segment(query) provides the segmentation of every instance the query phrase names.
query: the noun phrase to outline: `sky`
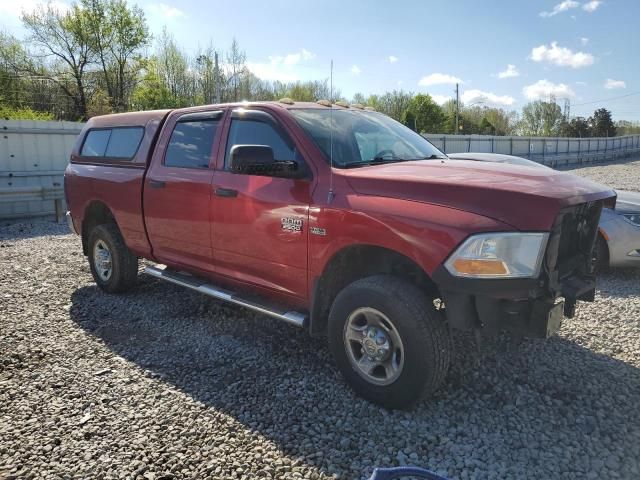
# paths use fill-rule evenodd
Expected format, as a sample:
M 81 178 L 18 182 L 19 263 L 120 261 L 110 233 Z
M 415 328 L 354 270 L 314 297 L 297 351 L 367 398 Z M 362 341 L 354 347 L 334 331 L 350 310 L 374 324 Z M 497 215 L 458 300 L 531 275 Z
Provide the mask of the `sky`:
M 287 81 L 324 79 L 329 77 L 330 61 L 334 62 L 333 86 L 349 99 L 358 91 L 366 95 L 397 89 L 428 94 L 441 103 L 452 97 L 457 82 L 463 103 L 496 106 L 518 111 L 530 100 L 547 99 L 553 93 L 561 107 L 569 98 L 572 116 L 589 116 L 596 108 L 605 107 L 612 111 L 614 119 L 640 121 L 640 36 L 636 21 L 640 14 L 640 0 L 414 0 L 408 1 L 368 0 L 267 0 L 128 0 L 144 9 L 152 34 L 157 35 L 165 25 L 186 52 L 192 54 L 211 43 L 217 48 L 226 50 L 234 37 L 246 53 L 249 68 L 262 79 Z M 21 9 L 32 10 L 39 0 L 0 0 L 0 29 L 24 38 L 19 19 Z M 64 9 L 72 0 L 54 0 L 55 4 Z

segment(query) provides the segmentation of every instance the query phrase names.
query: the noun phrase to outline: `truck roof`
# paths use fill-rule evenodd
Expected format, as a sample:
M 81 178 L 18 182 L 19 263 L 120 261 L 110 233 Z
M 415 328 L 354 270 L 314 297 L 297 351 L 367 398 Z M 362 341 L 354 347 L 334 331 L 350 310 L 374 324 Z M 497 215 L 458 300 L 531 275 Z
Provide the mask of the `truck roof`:
M 256 106 L 270 105 L 286 109 L 324 109 L 331 108 L 341 110 L 351 107 L 362 111 L 364 107 L 360 105 L 350 105 L 344 102 L 338 102 L 331 105 L 328 101 L 310 102 L 296 102 L 290 99 L 285 98 L 278 101 L 261 101 L 239 102 L 205 105 L 188 107 L 177 109 L 170 109 L 116 113 L 92 117 L 90 123 L 92 128 L 97 128 L 111 126 L 121 126 L 144 125 L 152 120 L 160 120 L 166 116 L 169 112 L 184 110 L 192 111 L 193 108 L 206 108 L 239 107 L 250 108 Z
M 120 126 L 143 126 L 152 120 L 161 120 L 172 110 L 166 109 L 164 110 L 136 111 L 137 112 L 116 113 L 92 117 L 89 121 L 92 128 Z

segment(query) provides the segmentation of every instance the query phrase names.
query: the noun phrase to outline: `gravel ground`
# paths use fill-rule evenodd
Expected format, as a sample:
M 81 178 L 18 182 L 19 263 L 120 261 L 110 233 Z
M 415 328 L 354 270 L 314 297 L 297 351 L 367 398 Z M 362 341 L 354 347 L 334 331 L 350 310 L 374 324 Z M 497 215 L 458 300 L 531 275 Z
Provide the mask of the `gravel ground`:
M 575 174 L 590 178 L 605 185 L 610 185 L 615 188 L 633 191 L 640 191 L 640 159 L 633 161 L 623 161 L 573 169 L 569 171 Z
M 389 412 L 356 398 L 344 384 L 329 355 L 325 342 L 287 325 L 143 276 L 133 293 L 117 296 L 102 294 L 93 283 L 77 237 L 67 234 L 64 226 L 42 221 L 0 222 L 0 478 L 366 478 L 375 466 L 413 464 L 427 467 L 454 478 L 640 478 L 640 273 L 632 270 L 611 271 L 601 279 L 595 304 L 580 304 L 576 318 L 566 321 L 559 336 L 548 341 L 526 340 L 515 348 L 506 338 L 487 342 L 479 354 L 469 337 L 456 337 L 456 361 L 443 391 L 411 412 Z M 633 164 L 584 169 L 591 177 L 627 189 L 640 175 L 640 161 Z

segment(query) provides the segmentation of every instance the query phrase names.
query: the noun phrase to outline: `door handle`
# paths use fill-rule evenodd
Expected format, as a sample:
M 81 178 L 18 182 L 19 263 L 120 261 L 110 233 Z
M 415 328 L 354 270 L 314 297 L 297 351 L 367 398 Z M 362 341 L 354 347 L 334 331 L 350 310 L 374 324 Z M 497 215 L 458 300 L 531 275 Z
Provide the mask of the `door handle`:
M 234 189 L 223 188 L 217 187 L 214 192 L 216 196 L 225 197 L 237 197 L 238 193 L 238 191 Z
M 149 186 L 153 188 L 163 188 L 166 186 L 166 182 L 157 180 L 150 179 L 149 182 Z

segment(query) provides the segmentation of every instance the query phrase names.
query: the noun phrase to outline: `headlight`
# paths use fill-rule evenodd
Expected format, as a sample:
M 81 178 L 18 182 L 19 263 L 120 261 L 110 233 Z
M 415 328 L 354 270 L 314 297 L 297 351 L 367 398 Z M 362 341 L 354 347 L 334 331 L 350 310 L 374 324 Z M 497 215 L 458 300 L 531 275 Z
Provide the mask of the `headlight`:
M 549 233 L 530 233 L 511 232 L 507 233 L 490 233 L 474 235 L 468 238 L 451 256 L 444 265 L 450 273 L 459 277 L 488 278 L 527 278 L 538 277 Z
M 640 226 L 640 213 L 633 213 L 629 214 L 623 214 L 623 217 L 629 221 L 630 222 L 637 226 Z

